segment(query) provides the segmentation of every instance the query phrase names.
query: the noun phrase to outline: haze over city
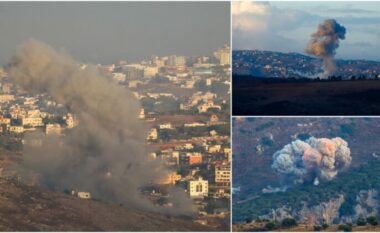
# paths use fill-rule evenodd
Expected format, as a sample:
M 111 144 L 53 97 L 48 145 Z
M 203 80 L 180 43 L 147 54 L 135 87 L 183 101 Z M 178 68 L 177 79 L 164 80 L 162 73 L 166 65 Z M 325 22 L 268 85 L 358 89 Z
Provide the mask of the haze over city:
M 210 54 L 222 45 L 228 43 L 230 36 L 230 8 L 228 2 L 217 3 L 211 2 L 115 2 L 33 2 L 0 2 L 0 31 L 1 35 L 0 52 L 0 65 L 5 65 L 8 60 L 15 52 L 18 45 L 31 38 L 43 41 L 59 49 L 64 49 L 79 61 L 95 63 L 112 63 L 120 60 L 137 61 L 147 58 L 153 55 L 161 56 L 168 55 L 181 55 L 192 56 Z

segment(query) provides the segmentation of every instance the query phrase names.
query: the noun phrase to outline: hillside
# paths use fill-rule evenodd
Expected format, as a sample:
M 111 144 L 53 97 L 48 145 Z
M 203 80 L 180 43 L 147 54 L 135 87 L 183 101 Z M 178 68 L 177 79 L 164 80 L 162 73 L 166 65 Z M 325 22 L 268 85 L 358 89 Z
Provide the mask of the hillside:
M 378 178 L 380 171 L 380 160 L 377 136 L 380 132 L 379 120 L 370 118 L 235 118 L 233 122 L 233 148 L 234 152 L 233 175 L 234 188 L 238 190 L 233 196 L 233 221 L 235 225 L 254 222 L 259 219 L 275 219 L 279 220 L 289 217 L 295 218 L 299 223 L 320 224 L 325 221 L 331 224 L 355 222 L 361 214 L 365 217 L 377 215 L 380 209 L 380 182 Z M 326 138 L 341 137 L 346 140 L 351 151 L 352 162 L 348 169 L 340 171 L 335 178 L 330 181 L 321 181 L 318 186 L 308 182 L 297 184 L 280 176 L 272 170 L 272 155 L 287 144 L 296 139 L 304 140 L 311 137 Z
M 297 53 L 285 53 L 272 51 L 252 50 L 237 50 L 232 52 L 233 68 L 233 75 L 248 75 L 260 77 L 290 78 L 293 77 L 297 78 L 306 77 L 316 77 L 322 73 L 322 61 L 316 58 Z M 360 60 L 350 60 L 336 59 L 337 70 L 333 74 L 345 78 L 350 78 L 354 76 L 358 77 L 363 75 L 369 78 L 373 78 L 380 74 L 380 61 Z
M 0 179 L 0 230 L 3 231 L 211 231 L 220 230 L 194 223 L 191 219 L 176 217 L 172 217 L 123 207 L 98 201 L 80 199 L 73 196 L 44 190 L 29 186 L 22 185 L 15 181 Z

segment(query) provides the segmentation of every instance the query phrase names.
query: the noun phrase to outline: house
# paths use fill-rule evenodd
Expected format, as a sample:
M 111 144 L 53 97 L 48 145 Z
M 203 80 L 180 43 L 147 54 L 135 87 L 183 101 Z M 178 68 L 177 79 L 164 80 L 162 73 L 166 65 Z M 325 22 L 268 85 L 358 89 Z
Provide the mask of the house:
M 203 180 L 200 176 L 200 178 L 196 180 L 190 180 L 188 183 L 188 192 L 190 197 L 193 198 L 203 198 L 208 196 L 208 182 L 207 180 Z
M 90 192 L 78 192 L 77 195 L 79 198 L 84 199 L 91 199 L 91 195 Z
M 14 133 L 19 134 L 24 132 L 24 127 L 22 126 L 10 126 L 9 128 L 9 132 L 12 133 Z

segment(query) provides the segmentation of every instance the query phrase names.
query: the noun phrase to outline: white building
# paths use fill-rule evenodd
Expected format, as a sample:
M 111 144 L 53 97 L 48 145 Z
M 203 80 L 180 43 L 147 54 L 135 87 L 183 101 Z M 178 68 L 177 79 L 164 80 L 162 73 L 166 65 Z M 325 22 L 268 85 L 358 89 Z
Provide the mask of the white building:
M 188 184 L 188 188 L 189 196 L 192 198 L 200 198 L 207 197 L 208 195 L 208 181 L 201 178 L 197 179 L 199 180 L 190 180 Z
M 173 127 L 171 123 L 163 123 L 165 124 L 160 124 L 159 127 L 161 129 L 173 129 Z
M 79 198 L 84 199 L 90 199 L 91 198 L 91 194 L 88 192 L 78 192 L 77 195 Z

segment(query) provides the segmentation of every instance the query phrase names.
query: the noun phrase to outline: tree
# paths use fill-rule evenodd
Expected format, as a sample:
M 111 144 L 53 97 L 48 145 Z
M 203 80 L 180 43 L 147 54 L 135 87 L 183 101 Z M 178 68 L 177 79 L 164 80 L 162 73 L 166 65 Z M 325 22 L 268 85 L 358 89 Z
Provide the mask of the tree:
M 368 223 L 374 226 L 377 225 L 378 225 L 378 221 L 376 217 L 375 216 L 371 216 L 367 218 L 367 223 Z
M 367 224 L 367 223 L 366 219 L 359 217 L 357 220 L 356 224 L 359 226 L 363 226 Z
M 265 229 L 269 231 L 273 230 L 273 228 L 274 230 L 276 226 L 274 222 L 269 222 L 265 224 Z
M 293 218 L 287 218 L 283 219 L 283 220 L 281 224 L 283 227 L 290 227 L 297 226 L 297 223 L 295 219 Z
M 342 224 L 338 226 L 338 229 L 339 231 L 350 232 L 352 231 L 352 226 L 349 224 Z

